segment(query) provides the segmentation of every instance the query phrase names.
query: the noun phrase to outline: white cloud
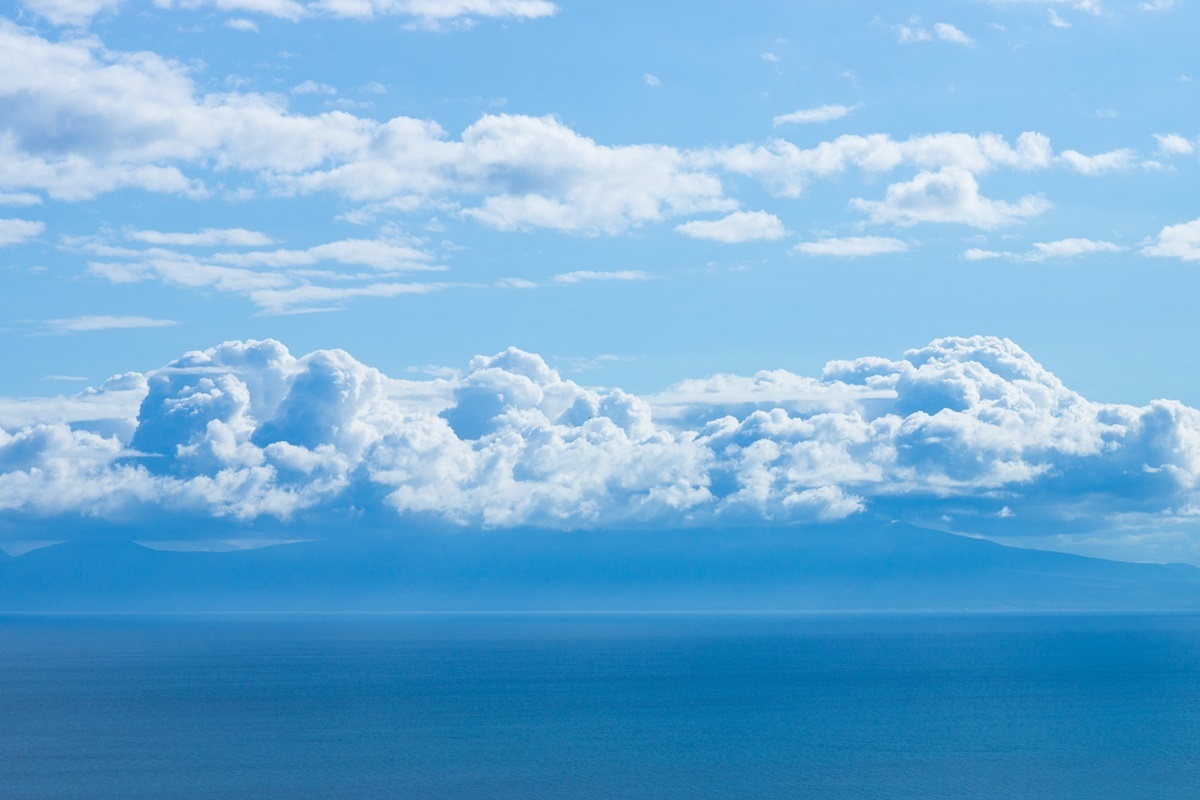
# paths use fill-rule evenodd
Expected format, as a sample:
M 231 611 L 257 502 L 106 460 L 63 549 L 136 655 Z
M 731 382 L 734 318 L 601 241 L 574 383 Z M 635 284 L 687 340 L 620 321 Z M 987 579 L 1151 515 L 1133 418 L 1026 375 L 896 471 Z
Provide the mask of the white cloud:
M 1139 7 L 1143 10 L 1150 11 L 1161 11 L 1173 9 L 1178 6 L 1178 0 L 1149 0 L 1146 2 L 1142 2 Z
M 1122 247 L 1111 242 L 1081 238 L 1068 238 L 1050 242 L 1034 243 L 1035 252 L 1043 258 L 1050 259 L 1071 258 L 1083 255 L 1098 253 L 1113 253 L 1123 251 Z
M 802 124 L 827 122 L 843 118 L 854 112 L 859 107 L 834 104 L 827 104 L 821 106 L 799 110 L 774 117 L 773 122 L 775 126 L 786 124 Z
M 799 197 L 811 178 L 837 175 L 852 167 L 874 174 L 891 171 L 903 166 L 931 169 L 954 167 L 978 174 L 999 168 L 1007 168 L 1025 171 L 1045 169 L 1053 163 L 1054 155 L 1048 137 L 1035 132 L 1025 132 L 1018 136 L 1014 145 L 992 132 L 979 135 L 956 133 L 923 134 L 899 141 L 886 134 L 840 136 L 808 149 L 802 149 L 790 142 L 778 139 L 766 145 L 740 145 L 728 148 L 698 151 L 692 159 L 701 166 L 717 166 L 729 172 L 759 178 L 770 189 L 781 196 Z
M 1014 261 L 1035 262 L 1070 259 L 1093 254 L 1122 252 L 1124 248 L 1112 242 L 1082 238 L 1068 238 L 1049 242 L 1035 242 L 1032 249 L 1024 252 L 997 251 L 975 248 L 969 249 L 962 254 L 968 261 L 977 261 L 1001 258 Z
M 1178 134 L 1153 134 L 1158 143 L 1158 150 L 1159 154 L 1167 157 L 1181 155 L 1188 155 L 1195 152 L 1196 147 L 1190 140 Z
M 661 85 L 661 80 L 656 76 L 646 72 L 643 76 L 643 82 L 650 87 L 657 87 Z
M 312 6 L 335 16 L 358 18 L 369 18 L 375 16 L 406 16 L 415 18 L 426 27 L 437 27 L 444 23 L 458 20 L 480 18 L 498 18 L 535 19 L 554 15 L 558 10 L 555 4 L 546 0 L 318 0 Z
M 894 238 L 875 236 L 853 236 L 855 237 L 829 238 L 799 243 L 792 248 L 792 252 L 813 256 L 862 257 L 905 252 L 909 250 L 908 243 Z
M 223 26 L 237 31 L 246 32 L 258 32 L 258 25 L 252 20 L 244 18 L 231 18 L 222 22 Z
M 1187 261 L 1200 261 L 1200 219 L 1196 219 L 1189 222 L 1164 227 L 1153 242 L 1144 246 L 1141 252 L 1150 256 L 1175 258 Z
M 695 220 L 677 226 L 675 230 L 691 238 L 709 240 L 727 244 L 754 241 L 771 241 L 781 239 L 788 235 L 787 229 L 775 215 L 764 211 L 747 212 L 738 211 L 716 220 Z
M 1012 515 L 1037 530 L 1128 528 L 1140 519 L 1147 529 L 1187 517 L 1200 501 L 1200 411 L 1161 399 L 1140 407 L 1092 402 L 1077 394 L 1008 339 L 944 338 L 894 359 L 874 357 L 830 362 L 816 379 L 779 371 L 687 381 L 648 400 L 614 389 L 587 388 L 564 379 L 537 356 L 514 349 L 472 360 L 467 371 L 427 381 L 395 381 L 338 350 L 319 351 L 297 358 L 276 342 L 232 342 L 186 355 L 145 376 L 129 374 L 73 398 L 0 403 L 0 512 L 45 518 L 66 514 L 157 520 L 162 513 L 245 522 L 267 517 L 303 524 L 310 509 L 327 515 L 432 515 L 464 524 L 566 528 L 629 525 L 754 524 L 837 519 L 860 513 L 918 522 L 950 516 L 961 531 Z M 75 535 L 87 535 L 87 523 L 74 522 Z
M 43 222 L 20 219 L 6 219 L 0 218 L 0 246 L 18 244 L 41 234 L 45 226 Z
M 194 233 L 178 232 L 173 233 L 148 230 L 133 230 L 126 233 L 126 238 L 155 245 L 192 247 L 229 246 L 255 247 L 273 244 L 274 240 L 260 232 L 240 228 L 226 229 L 206 228 Z
M 346 239 L 302 249 L 231 250 L 201 255 L 156 246 L 145 249 L 115 247 L 98 240 L 67 244 L 99 258 L 89 262 L 88 273 L 119 285 L 154 280 L 188 289 L 210 289 L 246 297 L 265 314 L 287 314 L 339 308 L 350 299 L 371 297 L 384 298 L 434 292 L 447 288 L 445 283 L 398 281 L 401 274 L 444 270 L 417 243 L 403 239 L 387 240 Z M 262 233 L 240 229 L 206 229 L 196 233 L 128 232 L 128 238 L 175 247 L 260 247 L 274 241 Z M 350 271 L 336 266 L 367 268 Z
M 894 27 L 898 34 L 898 38 L 901 43 L 911 43 L 932 41 L 933 35 L 927 30 L 915 25 L 911 26 L 907 25 L 898 25 Z
M 589 281 L 641 281 L 650 279 L 650 275 L 644 271 L 634 270 L 602 271 L 580 270 L 553 275 L 551 279 L 554 283 L 571 284 Z
M 970 248 L 963 252 L 963 257 L 970 261 L 980 261 L 1006 257 L 1015 256 L 1016 254 L 979 248 Z
M 883 201 L 870 201 L 859 198 L 852 200 L 852 206 L 869 214 L 872 222 L 908 226 L 920 223 L 956 223 L 984 229 L 992 229 L 1010 225 L 1043 212 L 1051 206 L 1044 198 L 1029 195 L 1014 203 L 988 199 L 980 194 L 978 183 L 972 173 L 960 168 L 948 167 L 936 172 L 922 171 L 911 181 L 889 185 Z
M 1027 5 L 1066 6 L 1095 15 L 1100 15 L 1104 13 L 1103 5 L 1098 0 L 987 0 L 993 5 Z
M 1049 11 L 1050 23 L 1052 27 L 1063 29 L 1067 29 L 1072 27 L 1071 23 L 1062 18 L 1052 7 Z
M 942 22 L 934 25 L 934 31 L 938 38 L 946 41 L 966 46 L 974 45 L 974 39 L 952 24 Z
M 154 0 L 158 8 L 192 10 L 211 4 L 222 11 L 258 14 L 295 21 L 305 17 L 328 16 L 364 19 L 380 16 L 406 17 L 415 20 L 416 26 L 437 29 L 448 23 L 469 24 L 479 18 L 533 19 L 547 17 L 556 13 L 558 7 L 548 0 L 312 0 L 306 3 L 295 0 Z M 54 24 L 84 26 L 99 14 L 115 10 L 121 5 L 121 0 L 21 0 L 25 6 Z M 226 20 L 225 25 L 236 30 L 249 31 L 258 29 L 251 20 L 235 19 Z
M 126 316 L 95 315 L 70 318 L 47 320 L 45 324 L 50 331 L 59 333 L 100 331 L 111 330 L 157 328 L 174 326 L 179 324 L 176 320 L 150 318 L 142 316 Z
M 333 191 L 359 201 L 388 201 L 409 197 L 415 207 L 453 197 L 452 204 L 465 204 L 461 215 L 500 229 L 546 228 L 591 233 L 612 233 L 633 226 L 689 214 L 734 209 L 716 176 L 688 164 L 684 153 L 670 147 L 651 145 L 604 146 L 574 131 L 553 117 L 486 115 L 467 128 L 456 142 L 432 122 L 400 117 L 382 123 L 337 111 L 308 116 L 289 112 L 278 97 L 241 93 L 199 95 L 185 68 L 149 53 L 110 53 L 90 38 L 51 43 L 6 22 L 0 22 L 0 101 L 7 109 L 0 138 L 0 189 L 39 189 L 58 199 L 77 200 L 125 187 L 167 192 L 202 193 L 206 187 L 188 172 L 211 168 L 249 173 L 277 193 Z
M 122 0 L 21 0 L 22 5 L 56 25 L 79 26 L 87 25 L 96 15 L 113 11 L 121 5 Z
M 0 205 L 23 206 L 41 205 L 43 199 L 36 194 L 28 193 L 12 193 L 0 192 Z
M 321 83 L 311 80 L 307 80 L 293 87 L 291 94 L 304 95 L 335 95 L 338 93 L 336 88 L 327 84 Z
M 1074 150 L 1067 150 L 1062 152 L 1058 158 L 1081 174 L 1088 175 L 1097 175 L 1102 173 L 1127 169 L 1133 164 L 1136 154 L 1132 149 L 1120 149 L 1091 156 L 1087 156 Z

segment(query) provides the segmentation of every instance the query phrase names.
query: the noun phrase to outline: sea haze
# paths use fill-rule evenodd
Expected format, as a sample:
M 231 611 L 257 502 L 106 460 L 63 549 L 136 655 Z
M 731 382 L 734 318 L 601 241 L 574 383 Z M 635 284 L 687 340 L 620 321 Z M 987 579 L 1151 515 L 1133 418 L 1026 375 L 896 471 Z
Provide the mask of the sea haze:
M 562 611 L 965 610 L 1101 610 L 1200 609 L 1200 570 L 1188 565 L 1132 564 L 1014 547 L 900 524 L 862 520 L 834 524 L 720 529 L 553 531 L 524 528 L 497 530 L 402 527 L 389 531 L 307 530 L 319 540 L 234 552 L 179 552 L 156 550 L 128 541 L 75 541 L 0 559 L 0 612 L 383 612 Z
M 719 615 L 25 616 L 0 616 L 0 786 L 6 799 L 37 800 L 169 798 L 796 798 L 1166 798 L 1193 799 L 1200 782 L 1200 619 L 1195 615 L 829 615 Z

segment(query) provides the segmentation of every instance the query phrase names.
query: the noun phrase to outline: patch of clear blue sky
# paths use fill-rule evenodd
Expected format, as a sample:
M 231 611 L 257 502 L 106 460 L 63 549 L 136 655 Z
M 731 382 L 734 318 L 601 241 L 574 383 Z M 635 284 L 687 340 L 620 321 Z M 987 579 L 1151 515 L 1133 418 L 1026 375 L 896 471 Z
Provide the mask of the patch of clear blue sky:
M 115 372 L 153 368 L 186 350 L 238 338 L 275 336 L 296 352 L 337 346 L 395 376 L 414 364 L 464 365 L 471 355 L 517 345 L 562 366 L 605 353 L 622 357 L 573 377 L 645 392 L 690 376 L 781 367 L 811 375 L 829 358 L 897 354 L 939 336 L 984 333 L 1010 337 L 1091 399 L 1140 403 L 1161 395 L 1200 405 L 1194 299 L 1200 292 L 1197 265 L 1139 255 L 1139 244 L 1165 226 L 1200 217 L 1194 154 L 1158 171 L 1138 168 L 1088 178 L 1059 167 L 1032 173 L 997 170 L 978 177 L 985 196 L 1014 202 L 1026 194 L 1044 195 L 1055 207 L 1029 221 L 986 232 L 955 224 L 873 225 L 848 205 L 851 198 L 882 199 L 889 184 L 909 180 L 917 170 L 907 166 L 871 177 L 854 170 L 812 183 L 800 199 L 773 197 L 751 178 L 723 178 L 744 209 L 772 211 L 795 235 L 780 241 L 723 245 L 684 238 L 673 227 L 701 213 L 596 236 L 546 231 L 499 232 L 446 212 L 421 211 L 356 226 L 336 218 L 359 205 L 330 195 L 199 200 L 127 190 L 80 202 L 49 201 L 30 208 L 0 207 L 0 217 L 45 220 L 47 230 L 37 241 L 1 249 L 0 329 L 7 365 L 0 394 L 52 394 L 44 375 L 83 375 L 94 383 Z M 1011 142 L 1023 130 L 1045 133 L 1056 149 L 1095 153 L 1131 147 L 1140 161 L 1154 157 L 1155 133 L 1197 134 L 1194 45 L 1196 4 L 1148 13 L 1133 2 L 1110 2 L 1099 16 L 1065 4 L 956 2 L 573 3 L 566 0 L 554 18 L 518 22 L 485 20 L 463 31 L 405 30 L 397 19 L 280 21 L 256 16 L 257 34 L 227 30 L 218 10 L 167 11 L 136 3 L 90 27 L 109 50 L 149 50 L 191 65 L 199 90 L 287 92 L 307 79 L 332 85 L 338 96 L 298 95 L 287 100 L 296 113 L 319 113 L 335 98 L 369 105 L 348 110 L 378 120 L 402 115 L 437 121 L 452 140 L 483 113 L 550 114 L 602 145 L 654 143 L 686 149 L 761 142 L 780 135 L 805 148 L 842 134 L 999 133 Z M 148 282 L 116 285 L 85 274 L 87 255 L 59 247 L 60 237 L 136 228 L 177 231 L 238 226 L 263 231 L 287 247 L 301 248 L 349 237 L 375 237 L 386 224 L 425 239 L 449 272 L 417 278 L 483 284 L 507 276 L 539 281 L 571 270 L 642 270 L 651 280 L 550 285 L 530 290 L 459 286 L 429 295 L 354 299 L 338 312 L 264 317 L 242 296 Z M 967 247 L 1024 252 L 1034 243 L 1070 237 L 1116 242 L 1125 250 L 1057 262 L 964 261 Z M 910 242 L 908 252 L 850 260 L 789 255 L 796 241 L 851 235 L 893 236 Z M 46 320 L 100 314 L 178 319 L 176 327 L 42 335 Z M 775 115 L 829 103 L 860 107 L 842 120 L 774 128 Z M 902 44 L 897 25 L 931 31 L 936 23 L 951 23 L 975 40 L 971 47 L 940 40 Z M 255 185 L 249 175 L 189 169 L 210 184 Z M 40 22 L 36 28 L 52 40 L 60 33 Z M 1071 28 L 1051 25 L 1051 7 Z

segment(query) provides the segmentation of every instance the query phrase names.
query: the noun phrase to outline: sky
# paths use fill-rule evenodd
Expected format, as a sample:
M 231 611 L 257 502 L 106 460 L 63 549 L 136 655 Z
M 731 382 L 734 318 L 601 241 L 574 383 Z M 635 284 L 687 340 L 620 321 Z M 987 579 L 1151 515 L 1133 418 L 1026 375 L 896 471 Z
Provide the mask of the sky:
M 0 13 L 0 451 L 0 539 L 9 543 L 187 516 L 181 537 L 219 525 L 287 532 L 324 520 L 437 518 L 457 525 L 575 527 L 786 524 L 875 516 L 1019 544 L 1134 560 L 1200 561 L 1200 376 L 1194 353 L 1200 243 L 1197 5 L 1187 0 L 960 0 L 953 2 L 574 3 L 566 0 L 6 0 Z

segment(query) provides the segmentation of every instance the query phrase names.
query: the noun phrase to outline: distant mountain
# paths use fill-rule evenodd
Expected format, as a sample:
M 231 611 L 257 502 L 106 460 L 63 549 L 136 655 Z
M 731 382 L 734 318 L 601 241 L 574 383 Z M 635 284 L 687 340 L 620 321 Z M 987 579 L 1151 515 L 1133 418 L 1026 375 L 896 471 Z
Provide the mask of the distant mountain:
M 131 542 L 80 541 L 39 549 L 17 557 L 0 557 L 0 611 L 162 612 L 251 611 L 496 611 L 769 610 L 1054 610 L 1200 609 L 1200 570 L 1186 565 L 1131 564 L 1012 547 L 903 525 L 861 523 L 744 530 L 561 532 L 531 530 L 430 532 L 416 531 L 348 537 L 224 553 L 155 551 Z

